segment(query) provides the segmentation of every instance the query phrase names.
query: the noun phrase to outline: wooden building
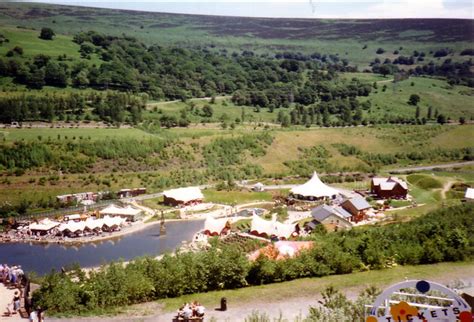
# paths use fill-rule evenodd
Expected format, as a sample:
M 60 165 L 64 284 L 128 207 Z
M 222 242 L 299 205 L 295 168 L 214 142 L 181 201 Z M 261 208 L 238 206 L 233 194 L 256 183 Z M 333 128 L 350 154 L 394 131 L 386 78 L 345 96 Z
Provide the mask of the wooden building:
M 387 199 L 391 198 L 392 199 L 406 199 L 408 192 L 408 186 L 406 182 L 396 177 L 390 177 L 386 178 L 372 178 L 371 185 L 371 193 L 376 195 L 378 198 Z
M 367 212 L 371 207 L 371 205 L 362 197 L 355 197 L 346 200 L 340 204 L 341 207 L 352 215 L 351 217 L 351 221 L 356 223 L 363 220 L 367 219 Z
M 305 229 L 309 231 L 314 230 L 317 226 L 321 224 L 325 227 L 327 231 L 335 231 L 351 229 L 353 224 L 350 221 L 352 215 L 340 207 L 337 207 L 325 205 L 320 205 L 312 210 L 311 214 L 313 218 L 313 220 L 305 225 Z

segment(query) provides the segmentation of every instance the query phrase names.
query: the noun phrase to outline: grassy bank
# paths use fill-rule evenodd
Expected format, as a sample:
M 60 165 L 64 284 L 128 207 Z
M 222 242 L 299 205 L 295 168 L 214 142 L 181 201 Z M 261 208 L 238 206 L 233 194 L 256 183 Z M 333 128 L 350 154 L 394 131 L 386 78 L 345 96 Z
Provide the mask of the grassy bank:
M 409 266 L 400 266 L 385 270 L 362 272 L 350 274 L 317 278 L 308 278 L 274 284 L 249 287 L 236 290 L 230 290 L 193 294 L 171 299 L 159 300 L 158 302 L 164 305 L 164 310 L 168 312 L 173 311 L 183 303 L 198 300 L 207 307 L 217 307 L 221 297 L 226 297 L 230 306 L 242 306 L 257 299 L 262 302 L 269 301 L 275 302 L 293 298 L 308 297 L 315 298 L 315 304 L 319 295 L 326 287 L 331 285 L 345 293 L 357 291 L 366 287 L 372 285 L 382 288 L 407 279 L 425 279 L 443 282 L 447 282 L 452 279 L 460 279 L 469 277 L 474 269 L 474 262 L 461 262 L 459 263 L 444 263 L 431 265 Z

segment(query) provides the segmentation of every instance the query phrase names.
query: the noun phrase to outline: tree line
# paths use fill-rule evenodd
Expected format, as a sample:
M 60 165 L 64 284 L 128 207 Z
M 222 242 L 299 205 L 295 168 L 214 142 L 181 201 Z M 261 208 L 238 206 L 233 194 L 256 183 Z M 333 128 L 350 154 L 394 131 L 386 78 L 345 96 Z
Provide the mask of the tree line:
M 167 47 L 155 45 L 147 46 L 132 37 L 117 37 L 92 31 L 75 34 L 73 41 L 80 45 L 79 51 L 83 59 L 72 63 L 66 63 L 69 57 L 60 56 L 56 58 L 41 54 L 29 59 L 23 57 L 24 53 L 21 47 L 7 59 L 0 59 L 0 76 L 12 77 L 17 83 L 26 85 L 31 88 L 41 89 L 44 85 L 60 87 L 72 86 L 77 88 L 112 89 L 122 91 L 145 92 L 155 99 L 181 99 L 210 96 L 222 93 L 231 94 L 237 90 L 248 89 L 262 90 L 271 88 L 274 83 L 292 84 L 296 85 L 303 81 L 303 74 L 307 71 L 326 67 L 336 70 L 351 69 L 346 61 L 342 61 L 336 56 L 327 56 L 315 55 L 309 60 L 302 60 L 292 56 L 276 58 L 256 55 L 250 51 L 229 54 L 225 51 L 212 51 L 208 49 Z M 92 64 L 87 61 L 94 56 L 100 60 L 100 64 Z
M 56 91 L 51 93 L 35 92 L 11 92 L 6 95 L 0 96 L 0 122 L 7 123 L 13 122 L 42 121 L 51 122 L 55 120 L 65 121 L 84 120 L 98 120 L 113 123 L 121 123 L 126 121 L 135 124 L 142 120 L 142 112 L 146 105 L 147 99 L 147 95 L 133 95 L 129 93 L 122 93 L 114 91 L 98 92 L 87 91 L 85 92 L 64 92 L 60 93 Z

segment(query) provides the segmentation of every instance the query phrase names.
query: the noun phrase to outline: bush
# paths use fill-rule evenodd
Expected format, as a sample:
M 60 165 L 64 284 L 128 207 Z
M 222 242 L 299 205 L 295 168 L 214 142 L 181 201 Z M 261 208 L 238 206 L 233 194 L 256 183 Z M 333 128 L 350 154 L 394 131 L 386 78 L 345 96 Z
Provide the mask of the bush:
M 472 223 L 473 203 L 439 210 L 409 222 L 377 227 L 357 228 L 349 231 L 327 234 L 319 234 L 311 237 L 317 246 L 302 253 L 299 257 L 283 260 L 275 261 L 262 256 L 252 263 L 247 260 L 246 254 L 237 248 L 213 242 L 210 249 L 195 253 L 178 253 L 174 256 L 166 255 L 159 261 L 148 257 L 137 259 L 126 265 L 122 263 L 114 263 L 92 272 L 87 276 L 81 271 L 77 269 L 65 275 L 53 272 L 45 277 L 39 290 L 34 293 L 35 305 L 39 305 L 53 313 L 85 313 L 95 309 L 113 308 L 140 302 L 200 292 L 244 287 L 249 284 L 256 285 L 283 281 L 304 277 L 314 277 L 332 274 L 345 274 L 364 269 L 379 269 L 391 266 L 393 262 L 401 264 L 421 264 L 472 259 L 474 255 L 474 227 Z
M 55 35 L 54 31 L 51 28 L 45 27 L 44 26 L 41 30 L 39 38 L 45 40 L 52 40 Z

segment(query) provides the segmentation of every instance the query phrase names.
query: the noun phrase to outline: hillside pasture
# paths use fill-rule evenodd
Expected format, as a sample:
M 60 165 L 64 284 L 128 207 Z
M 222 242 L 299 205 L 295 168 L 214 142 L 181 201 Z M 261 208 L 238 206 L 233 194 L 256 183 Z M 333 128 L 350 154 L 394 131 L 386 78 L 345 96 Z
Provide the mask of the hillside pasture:
M 396 115 L 415 118 L 416 108 L 417 107 L 407 104 L 411 94 L 418 94 L 421 99 L 419 104 L 420 108 L 420 118 L 427 117 L 428 107 L 432 106 L 432 117 L 433 121 L 435 110 L 456 122 L 461 116 L 467 119 L 474 118 L 474 102 L 472 98 L 471 89 L 465 86 L 451 86 L 444 80 L 420 77 L 414 77 L 397 83 L 390 82 L 379 84 L 377 90 L 373 90 L 367 98 L 359 98 L 360 102 L 371 101 L 371 107 L 367 114 L 368 118 L 379 118 L 388 115 Z M 383 88 L 384 84 L 387 88 L 384 92 Z

